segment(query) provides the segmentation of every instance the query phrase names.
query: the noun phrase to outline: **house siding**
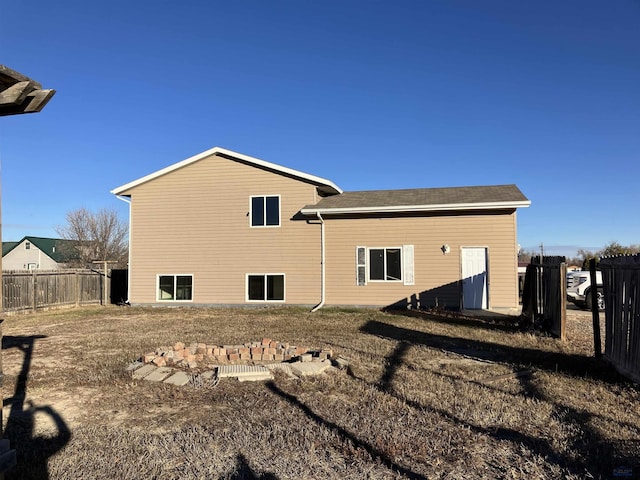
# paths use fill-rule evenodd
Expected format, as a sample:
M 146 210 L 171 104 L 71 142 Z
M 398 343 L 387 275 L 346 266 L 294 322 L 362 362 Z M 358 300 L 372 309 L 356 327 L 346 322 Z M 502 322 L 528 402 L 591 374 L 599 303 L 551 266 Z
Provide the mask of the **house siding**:
M 489 307 L 514 307 L 518 305 L 517 286 L 516 218 L 514 210 L 502 212 L 380 218 L 326 218 L 326 303 L 330 305 L 356 304 L 382 306 L 411 304 L 415 306 L 460 308 L 461 252 L 462 247 L 487 247 L 489 278 L 488 295 Z M 363 286 L 358 286 L 356 279 L 356 247 L 397 247 L 404 245 L 414 245 L 414 285 L 405 285 L 401 282 L 368 282 Z M 440 248 L 445 244 L 449 245 L 450 253 L 445 255 Z
M 316 187 L 300 180 L 228 159 L 211 156 L 121 193 L 131 196 L 131 218 L 130 245 L 132 253 L 129 299 L 132 303 L 145 304 L 156 303 L 156 279 L 158 274 L 193 274 L 193 304 L 246 304 L 246 274 L 284 273 L 286 277 L 285 303 L 298 304 L 312 304 L 319 301 L 321 292 L 320 273 L 320 226 L 293 219 L 303 205 L 318 202 Z M 280 227 L 250 228 L 250 195 L 280 195 Z

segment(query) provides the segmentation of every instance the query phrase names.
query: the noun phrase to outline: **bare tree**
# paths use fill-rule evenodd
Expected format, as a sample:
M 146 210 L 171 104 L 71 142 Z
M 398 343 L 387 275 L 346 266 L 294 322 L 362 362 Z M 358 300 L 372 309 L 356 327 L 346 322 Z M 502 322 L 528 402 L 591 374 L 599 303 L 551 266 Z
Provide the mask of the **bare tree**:
M 80 208 L 66 213 L 66 225 L 56 227 L 56 231 L 61 238 L 72 241 L 74 252 L 67 252 L 70 265 L 88 267 L 94 260 L 107 261 L 117 261 L 117 266 L 126 267 L 128 259 L 128 228 L 125 222 L 120 220 L 115 210 L 102 209 L 94 213 L 84 208 Z

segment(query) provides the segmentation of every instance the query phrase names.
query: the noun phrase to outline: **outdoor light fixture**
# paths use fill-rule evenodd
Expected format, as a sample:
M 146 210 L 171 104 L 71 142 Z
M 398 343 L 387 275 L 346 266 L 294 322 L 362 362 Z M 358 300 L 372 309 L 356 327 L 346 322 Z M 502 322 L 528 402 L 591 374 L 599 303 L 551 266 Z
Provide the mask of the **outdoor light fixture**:
M 444 255 L 450 253 L 450 248 L 448 244 L 444 244 L 441 248 L 442 251 Z

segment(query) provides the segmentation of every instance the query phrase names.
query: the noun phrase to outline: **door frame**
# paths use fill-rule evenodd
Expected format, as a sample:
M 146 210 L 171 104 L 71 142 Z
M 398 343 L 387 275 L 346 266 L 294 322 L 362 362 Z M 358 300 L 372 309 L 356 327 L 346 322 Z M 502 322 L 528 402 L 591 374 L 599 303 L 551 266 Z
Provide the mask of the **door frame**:
M 490 309 L 490 260 L 489 262 L 490 254 L 489 247 L 485 245 L 466 245 L 460 247 L 460 303 L 462 309 L 467 308 L 464 304 L 464 288 L 463 265 L 464 258 L 463 257 L 465 249 L 484 249 L 485 253 L 485 270 L 486 274 L 485 279 L 485 283 L 486 295 L 483 303 L 486 303 L 480 309 Z

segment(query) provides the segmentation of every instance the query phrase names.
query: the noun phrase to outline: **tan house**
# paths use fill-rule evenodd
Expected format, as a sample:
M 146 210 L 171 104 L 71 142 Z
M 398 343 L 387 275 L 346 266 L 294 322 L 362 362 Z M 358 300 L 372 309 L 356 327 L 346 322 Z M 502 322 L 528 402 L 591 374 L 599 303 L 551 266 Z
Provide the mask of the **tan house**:
M 516 210 L 531 204 L 515 185 L 345 192 L 328 180 L 217 147 L 112 190 L 114 194 L 130 203 L 129 300 L 132 304 L 256 305 L 285 304 L 314 306 L 337 305 L 466 308 L 514 307 L 518 304 Z

